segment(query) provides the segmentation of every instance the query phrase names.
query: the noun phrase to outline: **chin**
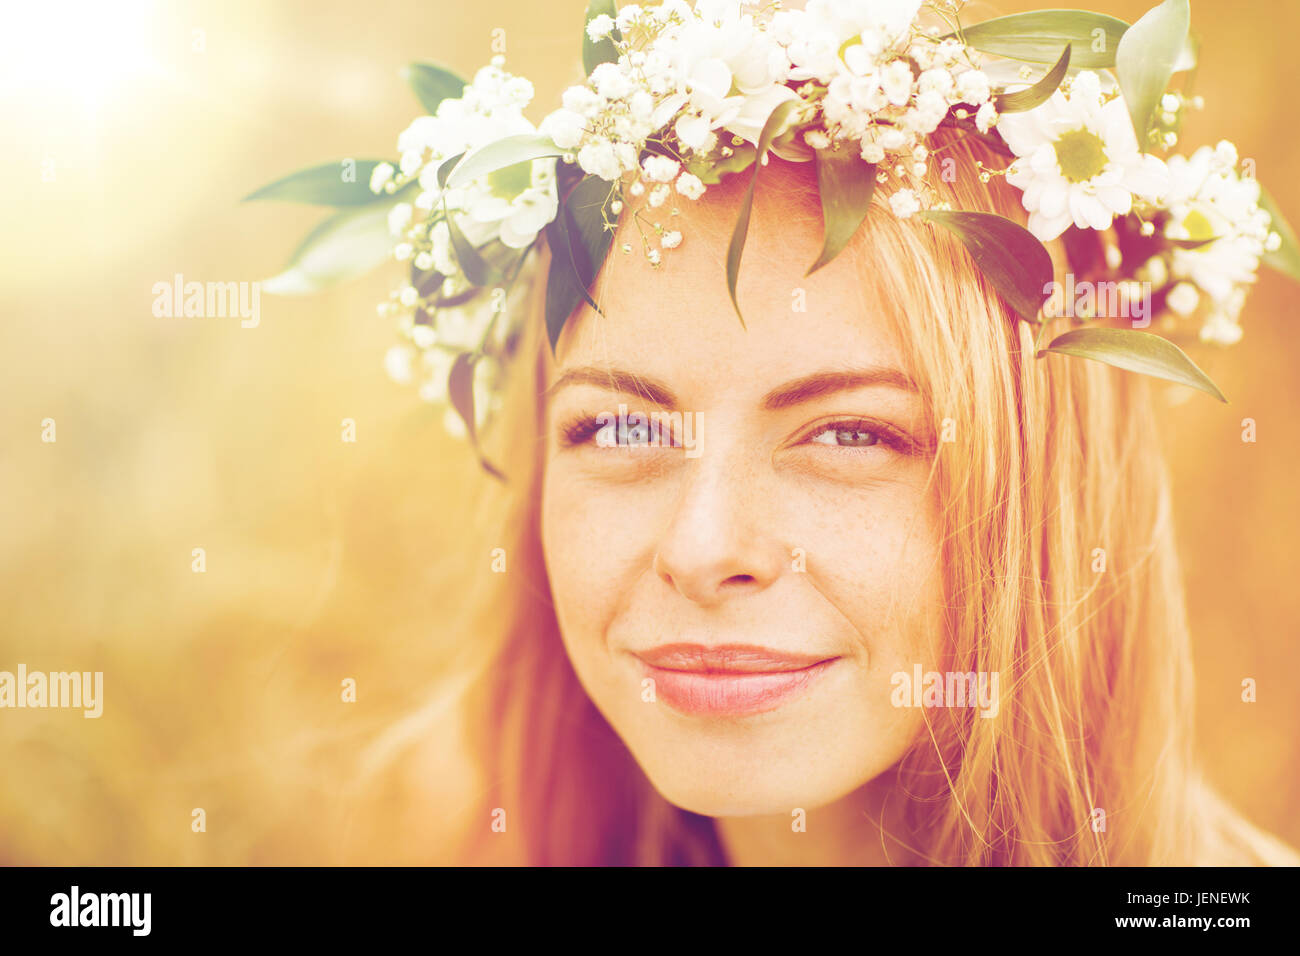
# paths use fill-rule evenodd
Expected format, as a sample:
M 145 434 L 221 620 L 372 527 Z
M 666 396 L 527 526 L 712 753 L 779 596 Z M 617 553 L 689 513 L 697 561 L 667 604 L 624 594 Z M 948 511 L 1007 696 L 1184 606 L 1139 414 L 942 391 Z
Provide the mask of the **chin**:
M 813 777 L 793 775 L 806 773 L 807 767 L 791 768 L 742 764 L 729 768 L 710 766 L 691 768 L 685 760 L 670 760 L 666 766 L 640 764 L 654 787 L 667 801 L 684 810 L 709 817 L 738 817 L 768 815 L 789 816 L 794 809 L 812 810 L 833 803 L 869 781 L 859 774 L 848 775 L 833 772 L 833 768 L 816 768 Z
M 843 749 L 846 734 L 819 734 L 809 727 L 780 722 L 767 724 L 637 728 L 631 734 L 618 730 L 652 785 L 668 802 L 693 813 L 713 817 L 772 815 L 789 816 L 793 809 L 810 810 L 830 804 L 858 789 L 892 764 L 896 756 Z

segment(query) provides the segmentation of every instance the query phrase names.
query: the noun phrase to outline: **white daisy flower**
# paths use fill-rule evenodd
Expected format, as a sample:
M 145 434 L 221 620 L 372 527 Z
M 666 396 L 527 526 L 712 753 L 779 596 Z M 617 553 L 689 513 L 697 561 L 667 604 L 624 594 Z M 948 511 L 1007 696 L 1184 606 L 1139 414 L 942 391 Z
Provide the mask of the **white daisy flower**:
M 1156 200 L 1169 189 L 1169 171 L 1161 159 L 1140 152 L 1124 100 L 1118 96 L 1104 101 L 1098 74 L 1085 70 L 1075 76 L 1068 94 L 1058 89 L 1047 102 L 1032 110 L 998 116 L 998 130 L 1017 158 L 1010 168 L 1006 180 L 1023 191 L 1022 202 L 1029 215 L 1028 229 L 1041 241 L 1055 239 L 1072 224 L 1080 228 L 1105 229 L 1117 215 L 1129 214 L 1134 198 Z
M 1167 238 L 1182 240 L 1216 240 L 1194 249 L 1174 249 L 1171 271 L 1174 278 L 1190 280 L 1219 307 L 1227 307 L 1237 287 L 1254 282 L 1269 234 L 1270 218 L 1259 206 L 1260 186 L 1253 178 L 1241 178 L 1229 160 L 1235 161 L 1235 151 L 1222 144 L 1218 147 L 1202 147 L 1190 157 L 1172 156 L 1168 163 L 1172 183 L 1165 207 L 1170 215 L 1163 232 Z

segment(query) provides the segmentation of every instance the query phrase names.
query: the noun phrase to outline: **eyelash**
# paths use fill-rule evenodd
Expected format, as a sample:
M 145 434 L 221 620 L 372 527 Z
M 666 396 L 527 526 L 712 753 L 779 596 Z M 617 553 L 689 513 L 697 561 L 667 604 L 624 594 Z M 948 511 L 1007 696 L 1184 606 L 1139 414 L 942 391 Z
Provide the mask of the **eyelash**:
M 885 422 L 864 418 L 834 420 L 817 424 L 803 433 L 798 445 L 817 444 L 860 451 L 867 448 L 883 446 L 900 454 L 910 455 L 916 453 L 918 444 L 904 432 Z M 560 436 L 563 447 L 570 448 L 587 444 L 604 427 L 596 419 L 596 415 L 583 413 L 575 416 L 560 427 Z M 861 432 L 874 437 L 874 441 L 861 445 L 841 445 L 831 442 L 815 442 L 811 439 L 829 432 Z M 621 443 L 617 447 L 630 447 Z
M 599 423 L 595 414 L 584 413 L 576 416 L 560 427 L 560 435 L 563 446 L 569 448 L 589 443 L 599 432 L 608 426 Z M 661 443 L 675 447 L 678 436 L 664 434 L 660 439 Z M 626 448 L 631 446 L 621 442 L 614 447 Z
M 805 432 L 799 444 L 819 444 L 831 447 L 845 448 L 859 451 L 871 447 L 882 446 L 901 454 L 912 454 L 915 449 L 915 443 L 902 431 L 884 422 L 872 419 L 860 418 L 834 420 L 817 424 Z M 841 445 L 835 442 L 814 442 L 813 438 L 832 432 L 838 437 L 842 433 L 863 433 L 875 439 L 865 444 L 853 444 Z

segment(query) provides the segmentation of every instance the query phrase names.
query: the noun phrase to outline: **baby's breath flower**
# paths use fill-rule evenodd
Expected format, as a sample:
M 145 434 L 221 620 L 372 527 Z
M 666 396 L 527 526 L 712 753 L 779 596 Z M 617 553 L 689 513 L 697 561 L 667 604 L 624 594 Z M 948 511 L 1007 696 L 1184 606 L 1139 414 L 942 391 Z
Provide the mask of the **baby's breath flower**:
M 1180 282 L 1169 292 L 1166 301 L 1169 308 L 1176 313 L 1183 316 L 1191 315 L 1198 308 L 1200 296 L 1195 286 L 1187 282 Z
M 684 172 L 678 176 L 675 186 L 678 193 L 688 199 L 695 200 L 701 197 L 705 191 L 705 187 L 701 180 L 694 173 Z
M 433 328 L 426 324 L 419 324 L 414 326 L 411 332 L 411 337 L 414 344 L 422 350 L 430 348 L 436 343 L 437 337 Z
M 667 183 L 672 181 L 677 175 L 680 169 L 680 163 L 668 157 L 660 155 L 647 156 L 642 165 L 643 174 L 647 180 L 658 183 Z
M 609 35 L 616 25 L 615 20 L 606 14 L 600 14 L 588 21 L 586 31 L 589 38 L 593 43 L 597 42 Z
M 370 191 L 377 193 L 380 192 L 391 179 L 395 171 L 393 165 L 387 162 L 382 162 L 375 166 L 372 172 L 369 184 Z
M 914 191 L 908 188 L 896 190 L 890 197 L 889 202 L 891 209 L 896 216 L 904 219 L 909 218 L 920 210 L 921 206 Z

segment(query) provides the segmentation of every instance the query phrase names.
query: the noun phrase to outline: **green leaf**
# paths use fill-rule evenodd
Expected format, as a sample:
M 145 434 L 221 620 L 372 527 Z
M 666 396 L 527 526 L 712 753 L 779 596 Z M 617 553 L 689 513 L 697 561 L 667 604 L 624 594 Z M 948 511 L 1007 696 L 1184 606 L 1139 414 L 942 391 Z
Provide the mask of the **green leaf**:
M 1161 98 L 1166 91 L 1182 51 L 1187 42 L 1190 19 L 1189 0 L 1165 0 L 1149 11 L 1124 33 L 1116 52 L 1116 71 L 1118 82 L 1129 112 L 1141 151 L 1148 152 L 1151 119 Z
M 745 324 L 738 304 L 736 290 L 740 264 L 747 233 L 758 174 L 762 166 L 762 159 L 794 108 L 803 101 L 787 99 L 775 107 L 763 126 L 758 142 L 753 175 L 730 241 L 726 265 L 726 274 L 728 289 L 733 305 L 743 328 Z
M 447 179 L 451 172 L 464 156 L 466 152 L 462 152 L 447 159 L 440 164 L 436 175 L 439 186 L 445 188 Z
M 862 159 L 859 149 L 852 145 L 843 145 L 838 149 L 816 151 L 815 158 L 824 224 L 824 240 L 821 254 L 804 275 L 809 275 L 834 259 L 847 245 L 867 215 L 875 188 L 877 167 Z
M 1167 245 L 1182 249 L 1193 250 L 1201 248 L 1217 241 L 1222 237 L 1215 236 L 1203 239 L 1173 239 L 1165 237 L 1161 240 Z
M 733 154 L 716 162 L 709 160 L 693 160 L 687 163 L 687 170 L 698 177 L 704 185 L 715 185 L 720 183 L 723 175 L 739 172 L 747 168 L 753 163 L 757 151 L 755 145 L 744 143 L 733 148 Z
M 1276 251 L 1266 252 L 1261 260 L 1267 265 L 1296 281 L 1300 281 L 1300 244 L 1293 229 L 1285 218 L 1273 197 L 1261 186 L 1260 206 L 1272 216 L 1270 229 L 1278 233 L 1283 243 Z
M 1058 88 L 1068 72 L 1071 56 L 1072 46 L 1067 44 L 1056 64 L 1044 77 L 1032 86 L 1024 90 L 1011 93 L 1005 93 L 995 97 L 994 103 L 998 113 L 1019 112 L 1030 110 L 1047 101 Z
M 468 153 L 460 163 L 454 167 L 446 178 L 445 184 L 452 188 L 462 186 L 492 172 L 523 162 L 550 156 L 562 156 L 564 152 L 546 134 L 532 133 L 513 135 L 487 144 Z
M 1032 322 L 1048 297 L 1054 273 L 1050 254 L 1038 239 L 1017 223 L 996 214 L 978 212 L 929 210 L 918 214 L 945 227 L 961 240 L 983 274 L 1019 315 Z
M 1048 352 L 1087 358 L 1123 369 L 1189 386 L 1205 392 L 1227 404 L 1227 400 L 1209 377 L 1177 346 L 1161 336 L 1133 329 L 1092 327 L 1069 331 L 1055 338 L 1046 348 L 1039 351 L 1038 358 Z
M 616 20 L 617 12 L 615 0 L 591 0 L 587 8 L 584 23 L 582 51 L 582 57 L 585 73 L 588 77 L 599 64 L 606 62 L 617 62 L 618 52 L 611 37 L 618 34 L 617 28 L 611 31 L 611 35 L 595 43 L 591 41 L 586 32 L 586 24 L 599 15 L 604 14 Z
M 448 379 L 448 393 L 453 407 L 465 425 L 471 446 L 478 457 L 481 466 L 490 474 L 503 482 L 506 476 L 486 459 L 479 444 L 477 433 L 473 381 L 473 373 L 474 365 L 481 356 L 470 352 L 461 352 L 454 361 Z
M 388 227 L 388 214 L 395 202 L 388 202 L 348 208 L 333 214 L 312 230 L 293 253 L 284 271 L 261 283 L 262 290 L 273 294 L 292 295 L 315 293 L 334 283 L 363 274 L 392 258 L 394 243 Z
M 1130 26 L 1125 20 L 1086 11 L 1057 9 L 1036 11 L 997 18 L 964 28 L 962 35 L 970 46 L 981 51 L 1033 63 L 1046 64 L 1054 63 L 1062 43 L 1069 41 L 1072 46 L 1071 70 L 1112 68 L 1119 42 Z M 1194 69 L 1198 60 L 1196 46 L 1190 36 L 1180 51 L 1174 72 Z
M 435 64 L 418 62 L 409 65 L 404 71 L 405 77 L 422 105 L 429 115 L 434 115 L 443 99 L 459 99 L 462 95 L 467 82 L 449 70 Z
M 551 348 L 553 352 L 564 325 L 584 299 L 597 313 L 602 311 L 588 292 L 605 260 L 613 240 L 613 231 L 604 229 L 606 219 L 614 221 L 611 206 L 616 194 L 612 184 L 596 176 L 587 175 L 581 179 L 561 204 L 556 220 L 546 227 L 547 242 L 552 252 L 546 290 L 545 319 Z
M 1051 64 L 1057 62 L 1063 44 L 1071 45 L 1071 65 L 1077 69 L 1095 69 L 1113 67 L 1119 42 L 1129 25 L 1125 21 L 1112 17 L 1080 10 L 1040 10 L 995 18 L 963 29 L 961 34 L 967 45 L 984 52 L 1033 63 Z
M 450 239 L 458 264 L 471 284 L 478 286 L 487 286 L 498 278 L 495 271 L 483 258 L 478 251 L 468 240 L 453 217 L 447 212 L 444 198 L 443 215 L 448 227 Z
M 335 163 L 328 163 L 298 171 L 262 187 L 245 197 L 243 201 L 266 200 L 278 200 L 339 207 L 363 205 L 386 198 L 385 194 L 375 194 L 368 188 L 372 172 L 383 160 L 348 160 Z

